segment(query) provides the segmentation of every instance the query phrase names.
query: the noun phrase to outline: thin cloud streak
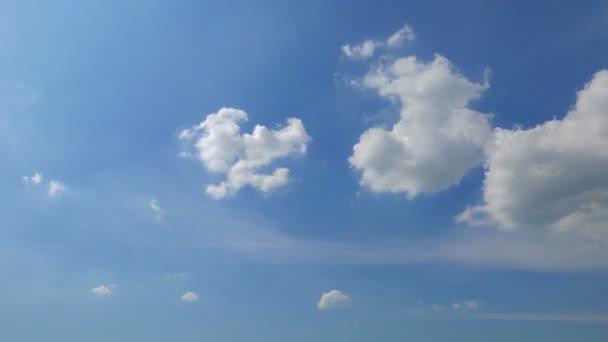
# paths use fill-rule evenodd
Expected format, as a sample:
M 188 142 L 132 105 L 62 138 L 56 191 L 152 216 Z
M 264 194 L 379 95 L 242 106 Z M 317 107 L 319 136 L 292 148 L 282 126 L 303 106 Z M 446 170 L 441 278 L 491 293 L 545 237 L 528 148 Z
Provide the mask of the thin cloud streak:
M 277 233 L 267 232 L 254 233 L 250 231 L 239 239 L 224 242 L 222 247 L 251 259 L 269 263 L 322 264 L 416 264 L 431 263 L 460 264 L 468 266 L 531 270 L 573 271 L 608 270 L 608 245 L 604 242 L 593 241 L 573 236 L 554 236 L 546 234 L 487 232 L 463 233 L 439 240 L 355 242 L 347 242 L 295 239 Z
M 608 315 L 604 314 L 585 313 L 565 314 L 548 314 L 542 313 L 538 314 L 518 313 L 487 313 L 473 316 L 472 319 L 487 320 L 526 321 L 542 321 L 565 322 L 597 323 L 608 324 Z

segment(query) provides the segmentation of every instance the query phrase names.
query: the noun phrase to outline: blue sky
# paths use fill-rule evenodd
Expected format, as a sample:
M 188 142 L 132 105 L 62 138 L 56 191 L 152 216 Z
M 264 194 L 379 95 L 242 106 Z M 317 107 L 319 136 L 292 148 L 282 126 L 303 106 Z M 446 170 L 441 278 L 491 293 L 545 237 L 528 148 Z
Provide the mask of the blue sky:
M 53 2 L 1 1 L 0 6 L 0 212 L 0 338 L 12 341 L 204 341 L 604 341 L 608 335 L 608 232 L 608 5 L 601 1 L 576 2 L 440 1 L 315 1 L 297 2 L 199 1 L 57 1 Z

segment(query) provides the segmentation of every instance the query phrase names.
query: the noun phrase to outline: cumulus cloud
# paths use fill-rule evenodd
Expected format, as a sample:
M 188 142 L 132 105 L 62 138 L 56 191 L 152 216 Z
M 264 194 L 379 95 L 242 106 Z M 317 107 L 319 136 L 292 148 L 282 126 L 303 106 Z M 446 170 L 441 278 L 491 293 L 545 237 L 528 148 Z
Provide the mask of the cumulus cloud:
M 37 172 L 35 172 L 30 176 L 23 176 L 22 179 L 23 183 L 27 185 L 33 184 L 31 185 L 38 185 L 42 183 L 43 179 L 43 175 Z
M 58 181 L 54 180 L 53 180 L 49 182 L 48 189 L 48 194 L 50 197 L 54 197 L 64 192 L 67 188 L 64 184 Z
M 358 44 L 344 44 L 341 49 L 344 55 L 351 60 L 365 60 L 373 57 L 376 51 L 381 47 L 396 48 L 402 46 L 406 41 L 411 42 L 415 40 L 416 34 L 412 27 L 406 24 L 400 29 L 389 37 L 386 41 L 376 40 L 366 40 Z
M 183 130 L 179 135 L 180 140 L 190 143 L 195 152 L 187 154 L 200 160 L 210 172 L 226 174 L 226 180 L 218 184 L 207 185 L 206 193 L 217 200 L 233 194 L 248 185 L 265 193 L 270 192 L 286 184 L 289 178 L 289 168 L 279 167 L 266 174 L 261 170 L 270 167 L 275 160 L 293 155 L 305 155 L 310 139 L 301 120 L 296 118 L 289 118 L 285 126 L 277 129 L 269 129 L 261 125 L 256 125 L 251 134 L 241 134 L 239 124 L 248 120 L 248 114 L 242 110 L 231 108 L 222 108 L 217 113 L 209 114 L 203 122 L 188 129 Z
M 349 306 L 351 303 L 351 298 L 347 295 L 338 290 L 332 290 L 328 292 L 323 293 L 317 305 L 319 309 L 330 309 L 343 308 Z
M 156 221 L 157 220 L 161 220 L 163 216 L 164 212 L 163 210 L 156 199 L 152 199 L 148 204 L 148 207 L 154 212 Z
M 492 142 L 488 145 L 482 205 L 468 208 L 456 220 L 477 224 L 493 223 L 504 229 L 533 228 L 549 227 L 559 231 L 579 229 L 594 235 L 607 236 L 606 222 L 608 218 L 608 111 L 608 69 L 595 74 L 592 79 L 577 95 L 576 105 L 561 119 L 554 119 L 529 129 L 496 129 Z
M 469 170 L 481 164 L 484 156 L 484 148 L 491 138 L 490 116 L 469 108 L 470 102 L 478 98 L 488 87 L 487 81 L 482 84 L 469 81 L 456 70 L 444 56 L 436 55 L 433 60 L 426 63 L 413 56 L 402 58 L 373 68 L 363 79 L 363 86 L 377 91 L 380 95 L 390 100 L 399 101 L 401 105 L 400 118 L 391 128 L 373 127 L 364 132 L 353 149 L 353 154 L 349 159 L 351 166 L 361 173 L 360 184 L 375 192 L 405 193 L 411 198 L 421 193 L 437 192 L 459 183 Z
M 92 289 L 91 288 L 91 293 L 98 296 L 105 296 L 110 294 L 112 290 L 111 289 L 112 285 L 109 286 L 101 285 Z
M 386 42 L 389 47 L 398 47 L 403 45 L 406 41 L 411 42 L 416 39 L 416 34 L 412 27 L 406 24 L 406 25 L 396 32 L 389 37 Z
M 181 300 L 191 302 L 195 302 L 199 300 L 199 296 L 194 292 L 190 291 L 188 291 L 181 296 Z

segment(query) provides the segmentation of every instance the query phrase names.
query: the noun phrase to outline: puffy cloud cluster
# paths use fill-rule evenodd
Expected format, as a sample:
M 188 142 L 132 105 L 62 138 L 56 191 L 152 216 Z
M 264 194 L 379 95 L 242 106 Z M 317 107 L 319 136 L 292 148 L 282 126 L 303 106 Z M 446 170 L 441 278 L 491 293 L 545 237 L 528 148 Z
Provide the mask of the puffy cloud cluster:
M 240 129 L 240 123 L 248 120 L 248 114 L 242 110 L 231 108 L 222 108 L 217 113 L 209 114 L 203 122 L 191 128 L 183 130 L 179 135 L 180 140 L 190 143 L 195 152 L 191 155 L 200 160 L 210 172 L 226 174 L 226 180 L 218 184 L 208 185 L 206 189 L 208 195 L 216 199 L 220 199 L 235 193 L 243 187 L 248 185 L 266 193 L 286 184 L 289 178 L 289 169 L 283 167 L 275 168 L 271 173 L 265 173 L 261 170 L 270 166 L 276 159 L 305 154 L 310 139 L 301 120 L 296 118 L 288 118 L 286 126 L 273 130 L 261 125 L 256 125 L 251 134 L 241 134 Z
M 48 196 L 53 197 L 57 196 L 67 190 L 66 185 L 59 181 L 55 180 L 52 180 L 48 182 L 47 188 L 47 192 Z M 38 186 L 43 184 L 44 178 L 41 173 L 35 172 L 30 176 L 23 176 L 22 179 L 23 183 L 27 186 L 31 185 Z
M 484 164 L 483 203 L 468 208 L 456 217 L 457 221 L 473 224 L 491 224 L 507 230 L 522 228 L 550 228 L 556 231 L 581 230 L 596 237 L 608 238 L 608 229 L 604 226 L 608 218 L 608 96 L 608 70 L 599 71 L 579 93 L 575 104 L 562 119 L 554 119 L 528 129 L 492 129 L 489 115 L 473 110 L 469 105 L 488 88 L 488 82 L 474 83 L 461 76 L 444 56 L 436 55 L 431 62 L 423 62 L 413 56 L 396 59 L 389 57 L 381 58 L 357 84 L 376 91 L 382 96 L 401 105 L 400 119 L 389 128 L 373 126 L 362 134 L 349 159 L 350 165 L 361 173 L 360 184 L 375 192 L 404 193 L 411 198 L 419 194 L 441 191 L 457 184 L 474 167 Z M 414 39 L 416 34 L 407 26 L 387 39 L 386 46 L 401 45 L 402 41 Z M 374 49 L 367 47 L 365 56 L 372 57 Z
M 480 206 L 469 208 L 459 216 L 458 220 L 473 223 L 496 223 L 505 230 L 526 227 L 536 228 L 549 226 L 558 230 L 581 228 L 593 234 L 599 234 L 606 229 L 605 223 L 608 219 L 608 69 L 595 74 L 590 82 L 578 93 L 576 104 L 562 120 L 551 120 L 530 129 L 496 129 L 491 143 L 487 149 L 487 161 L 483 191 L 484 203 Z
M 323 293 L 317 305 L 319 309 L 330 309 L 343 308 L 349 306 L 351 303 L 351 298 L 347 295 L 338 290 L 332 290 L 328 292 Z
M 34 185 L 38 185 L 42 183 L 43 179 L 43 177 L 40 173 L 36 172 L 35 172 L 30 176 L 24 176 L 23 175 L 22 180 L 26 186 L 31 184 Z
M 419 194 L 440 191 L 458 183 L 469 170 L 483 162 L 483 149 L 491 138 L 490 116 L 469 108 L 469 103 L 479 97 L 489 85 L 471 82 L 457 72 L 445 57 L 437 55 L 431 62 L 425 63 L 412 56 L 398 59 L 385 65 L 381 65 L 371 70 L 363 79 L 363 86 L 376 90 L 381 96 L 401 102 L 400 120 L 390 128 L 374 127 L 364 132 L 353 149 L 353 154 L 349 160 L 351 166 L 361 172 L 360 183 L 375 192 L 407 193 L 410 198 Z
M 407 24 L 391 35 L 386 41 L 366 40 L 358 44 L 346 44 L 342 46 L 342 53 L 348 58 L 352 60 L 365 60 L 373 57 L 377 49 L 385 46 L 389 48 L 396 48 L 401 46 L 406 42 L 413 42 L 416 38 L 416 32 Z

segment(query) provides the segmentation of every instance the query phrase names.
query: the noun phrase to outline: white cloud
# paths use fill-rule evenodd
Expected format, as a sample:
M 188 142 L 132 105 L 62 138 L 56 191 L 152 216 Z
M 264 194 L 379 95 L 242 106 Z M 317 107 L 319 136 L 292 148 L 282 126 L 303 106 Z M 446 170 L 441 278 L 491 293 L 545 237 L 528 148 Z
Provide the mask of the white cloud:
M 488 87 L 487 83 L 481 84 L 471 82 L 458 73 L 446 58 L 437 54 L 431 62 L 425 63 L 412 56 L 398 59 L 386 65 L 381 65 L 371 70 L 363 80 L 364 86 L 378 91 L 380 95 L 390 100 L 399 100 L 401 104 L 400 120 L 389 129 L 374 127 L 364 132 L 353 149 L 353 154 L 349 159 L 351 166 L 361 172 L 360 183 L 375 192 L 406 193 L 410 198 L 422 193 L 437 192 L 459 183 L 471 168 L 478 166 L 483 160 L 483 149 L 491 137 L 491 129 L 488 115 L 473 110 L 468 107 L 469 103 L 479 97 Z
M 342 45 L 342 50 L 345 56 L 352 60 L 363 59 L 367 59 L 373 56 L 376 49 L 378 43 L 371 40 L 367 40 L 361 43 L 353 45 L 348 44 Z
M 23 182 L 27 185 L 31 184 L 36 185 L 42 184 L 43 178 L 42 174 L 38 173 L 39 172 L 34 172 L 33 175 L 29 176 L 26 176 L 22 177 Z
M 67 188 L 64 184 L 56 180 L 52 180 L 47 183 L 48 190 L 47 191 L 48 196 L 54 197 L 64 192 Z M 27 186 L 31 185 L 38 186 L 43 184 L 44 178 L 40 172 L 35 172 L 30 176 L 23 176 L 22 179 L 23 183 Z
M 487 149 L 487 161 L 483 191 L 484 204 L 466 209 L 456 220 L 472 223 L 494 223 L 503 229 L 532 228 L 551 228 L 558 231 L 579 230 L 597 236 L 608 236 L 606 225 L 608 218 L 608 133 L 608 69 L 595 74 L 592 80 L 578 94 L 575 105 L 562 120 L 553 119 L 530 129 L 496 129 L 493 140 Z
M 319 309 L 328 309 L 343 308 L 349 306 L 352 302 L 350 297 L 338 290 L 332 290 L 328 292 L 323 293 L 317 305 Z
M 54 180 L 51 180 L 48 186 L 48 195 L 52 197 L 54 197 L 60 194 L 66 190 L 67 188 L 64 184 L 58 181 Z
M 217 113 L 209 114 L 203 122 L 189 129 L 183 130 L 179 135 L 180 140 L 191 143 L 194 150 L 193 155 L 202 162 L 210 172 L 226 174 L 226 180 L 218 184 L 208 185 L 206 189 L 208 195 L 214 198 L 219 199 L 236 193 L 243 187 L 248 185 L 265 193 L 270 192 L 286 184 L 289 178 L 289 169 L 282 167 L 275 168 L 271 173 L 261 173 L 261 169 L 269 167 L 276 159 L 283 158 L 293 155 L 302 155 L 306 153 L 307 145 L 310 139 L 301 120 L 296 118 L 288 118 L 286 126 L 273 130 L 257 124 L 251 134 L 241 134 L 239 124 L 248 119 L 247 113 L 239 109 L 229 108 L 222 108 Z
M 400 29 L 389 37 L 386 41 L 372 40 L 368 39 L 358 44 L 344 44 L 341 49 L 344 55 L 351 60 L 365 60 L 373 57 L 376 51 L 380 48 L 386 47 L 391 48 L 396 48 L 402 46 L 406 41 L 411 42 L 416 39 L 416 34 L 412 27 L 406 24 Z
M 386 42 L 389 47 L 399 47 L 403 45 L 405 41 L 411 42 L 416 39 L 416 34 L 412 27 L 406 24 L 406 25 L 396 32 L 389 37 Z
M 185 293 L 181 296 L 181 298 L 183 301 L 194 302 L 199 300 L 199 296 L 194 292 L 190 291 Z
M 472 300 L 468 300 L 468 301 L 457 302 L 452 304 L 452 308 L 456 310 L 466 309 L 473 310 L 477 309 L 481 306 L 479 301 Z
M 101 285 L 92 289 L 91 288 L 91 293 L 98 296 L 105 296 L 110 294 L 112 290 L 111 289 L 112 285 L 109 286 Z
M 156 199 L 152 199 L 148 204 L 149 208 L 155 213 L 155 219 L 157 220 L 161 220 L 163 216 L 164 212 L 163 210 Z

